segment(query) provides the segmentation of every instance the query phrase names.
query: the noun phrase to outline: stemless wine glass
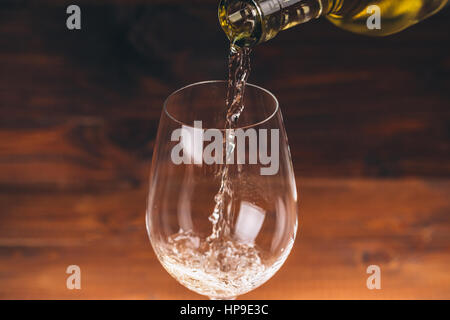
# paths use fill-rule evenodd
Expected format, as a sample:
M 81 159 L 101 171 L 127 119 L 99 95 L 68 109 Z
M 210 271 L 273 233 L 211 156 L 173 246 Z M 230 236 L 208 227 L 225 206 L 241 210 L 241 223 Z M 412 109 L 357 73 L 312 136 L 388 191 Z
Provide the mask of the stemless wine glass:
M 263 284 L 282 266 L 292 248 L 297 229 L 297 192 L 288 143 L 280 110 L 275 96 L 268 91 L 255 85 L 246 84 L 243 109 L 235 130 L 226 130 L 226 105 L 225 101 L 227 86 L 226 81 L 207 81 L 189 85 L 171 94 L 166 100 L 160 121 L 153 157 L 146 220 L 149 237 L 158 258 L 166 270 L 181 284 L 198 293 L 214 299 L 232 299 Z

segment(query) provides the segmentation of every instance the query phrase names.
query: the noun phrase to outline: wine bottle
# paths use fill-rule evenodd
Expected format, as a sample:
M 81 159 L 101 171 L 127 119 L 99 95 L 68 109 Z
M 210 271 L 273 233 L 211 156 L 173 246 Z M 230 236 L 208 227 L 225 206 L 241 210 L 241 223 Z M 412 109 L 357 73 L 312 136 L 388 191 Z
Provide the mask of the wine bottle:
M 221 0 L 219 7 L 219 21 L 222 28 L 232 43 L 237 45 L 250 47 L 273 38 L 281 31 L 323 16 L 340 28 L 357 33 L 376 36 L 386 36 L 400 31 L 436 13 L 446 5 L 449 0 Z M 367 21 L 375 13 L 377 9 L 380 18 L 379 28 L 369 28 Z

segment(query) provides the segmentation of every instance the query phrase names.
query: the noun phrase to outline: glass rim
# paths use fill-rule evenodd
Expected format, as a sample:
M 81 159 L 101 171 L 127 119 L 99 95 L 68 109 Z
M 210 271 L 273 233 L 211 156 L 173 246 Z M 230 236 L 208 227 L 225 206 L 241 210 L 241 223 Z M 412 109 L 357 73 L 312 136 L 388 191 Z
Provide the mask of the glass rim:
M 202 81 L 189 84 L 178 89 L 171 93 L 165 100 L 163 106 L 164 113 L 171 119 L 181 125 L 187 127 L 194 128 L 194 125 L 187 124 L 182 121 L 177 119 L 172 115 L 170 113 L 167 109 L 167 105 L 170 98 L 180 92 L 191 87 L 208 84 L 215 83 L 226 83 L 226 80 L 205 80 L 207 81 Z M 278 100 L 274 94 L 268 90 L 264 88 L 250 83 L 246 83 L 246 85 L 257 89 L 266 93 L 275 101 L 275 110 L 268 116 L 264 119 L 260 121 L 250 125 L 234 127 L 233 130 L 240 129 L 244 129 L 253 127 L 261 125 L 267 122 L 274 117 L 279 110 L 279 104 Z M 228 130 L 225 128 L 210 128 L 215 129 L 222 131 Z

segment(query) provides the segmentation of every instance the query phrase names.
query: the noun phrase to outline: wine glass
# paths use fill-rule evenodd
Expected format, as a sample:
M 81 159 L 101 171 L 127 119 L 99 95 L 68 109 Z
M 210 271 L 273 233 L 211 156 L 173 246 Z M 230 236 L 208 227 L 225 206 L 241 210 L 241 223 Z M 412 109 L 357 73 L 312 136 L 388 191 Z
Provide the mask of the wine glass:
M 148 235 L 158 259 L 171 276 L 187 288 L 213 299 L 233 299 L 263 284 L 280 268 L 291 251 L 297 230 L 297 192 L 288 143 L 280 110 L 275 96 L 263 88 L 248 83 L 245 88 L 244 109 L 239 118 L 235 130 L 226 130 L 226 98 L 227 81 L 207 81 L 189 85 L 172 93 L 166 100 L 160 120 L 152 162 L 146 219 Z

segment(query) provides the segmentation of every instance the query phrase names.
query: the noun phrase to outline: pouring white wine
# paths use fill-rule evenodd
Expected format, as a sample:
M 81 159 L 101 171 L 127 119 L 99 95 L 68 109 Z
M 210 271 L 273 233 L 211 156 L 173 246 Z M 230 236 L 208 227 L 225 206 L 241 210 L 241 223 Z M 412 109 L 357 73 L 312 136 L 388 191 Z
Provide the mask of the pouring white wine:
M 419 22 L 436 13 L 446 5 L 449 0 L 222 0 L 219 6 L 219 21 L 222 28 L 232 43 L 241 46 L 250 47 L 273 38 L 281 31 L 323 16 L 340 28 L 357 33 L 374 36 L 385 36 L 399 32 Z M 368 29 L 366 20 L 371 16 L 371 11 L 366 9 L 374 4 L 379 7 L 382 27 L 378 29 Z

